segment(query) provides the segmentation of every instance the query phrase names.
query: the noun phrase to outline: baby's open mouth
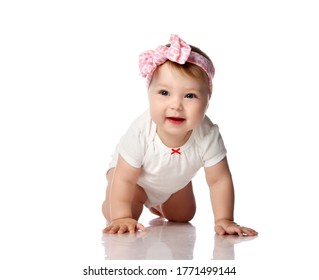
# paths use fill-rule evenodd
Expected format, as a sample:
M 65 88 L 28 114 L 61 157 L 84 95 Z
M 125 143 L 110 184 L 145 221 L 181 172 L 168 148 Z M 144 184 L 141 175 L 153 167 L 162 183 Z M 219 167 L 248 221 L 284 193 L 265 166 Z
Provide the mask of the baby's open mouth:
M 175 117 L 167 117 L 167 119 L 170 123 L 175 124 L 179 124 L 183 123 L 186 119 L 185 118 Z

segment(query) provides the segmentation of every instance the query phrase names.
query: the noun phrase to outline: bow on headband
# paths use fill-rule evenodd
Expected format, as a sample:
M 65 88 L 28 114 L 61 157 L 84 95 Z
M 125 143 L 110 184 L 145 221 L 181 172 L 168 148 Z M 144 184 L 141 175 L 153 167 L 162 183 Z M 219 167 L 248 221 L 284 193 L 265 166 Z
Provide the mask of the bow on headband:
M 151 80 L 154 72 L 158 66 L 162 64 L 168 60 L 175 62 L 179 64 L 184 64 L 187 62 L 194 64 L 202 68 L 206 73 L 208 77 L 209 83 L 210 95 L 212 91 L 212 79 L 214 75 L 215 70 L 212 62 L 203 56 L 195 52 L 191 51 L 191 47 L 176 35 L 171 35 L 170 40 L 170 47 L 162 46 L 157 47 L 155 50 L 149 50 L 142 53 L 139 58 L 139 66 L 142 77 L 147 77 L 147 86 L 149 86 Z

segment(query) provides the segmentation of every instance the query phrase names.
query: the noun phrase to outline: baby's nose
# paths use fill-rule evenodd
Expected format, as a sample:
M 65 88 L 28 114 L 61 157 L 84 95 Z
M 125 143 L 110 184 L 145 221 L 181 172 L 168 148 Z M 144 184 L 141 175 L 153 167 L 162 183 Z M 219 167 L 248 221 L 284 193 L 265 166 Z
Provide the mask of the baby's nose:
M 173 99 L 171 105 L 171 109 L 178 110 L 182 110 L 183 108 L 182 100 L 178 98 L 174 98 L 176 99 Z

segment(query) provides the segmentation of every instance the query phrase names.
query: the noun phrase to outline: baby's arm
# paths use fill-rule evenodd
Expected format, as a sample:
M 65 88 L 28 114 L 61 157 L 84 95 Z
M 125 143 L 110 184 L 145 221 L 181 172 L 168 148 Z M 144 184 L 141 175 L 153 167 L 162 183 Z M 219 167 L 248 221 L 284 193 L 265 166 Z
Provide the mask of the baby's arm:
M 205 168 L 206 179 L 210 189 L 210 193 L 211 201 L 215 219 L 215 229 L 216 233 L 220 235 L 229 234 L 236 234 L 241 235 L 246 234 L 252 236 L 258 233 L 252 229 L 244 227 L 237 225 L 234 221 L 233 215 L 234 209 L 234 192 L 233 183 L 227 160 L 226 156 L 222 161 L 215 165 L 207 168 Z
M 140 175 L 140 168 L 135 168 L 129 165 L 120 155 L 118 161 L 116 168 L 115 168 L 112 182 L 110 182 L 109 199 L 108 201 L 109 205 L 109 220 L 110 224 L 104 229 L 104 232 L 115 233 L 123 233 L 127 232 L 134 233 L 136 229 L 145 229 L 141 224 L 137 223 L 137 220 L 133 217 L 132 208 L 133 199 L 137 181 Z

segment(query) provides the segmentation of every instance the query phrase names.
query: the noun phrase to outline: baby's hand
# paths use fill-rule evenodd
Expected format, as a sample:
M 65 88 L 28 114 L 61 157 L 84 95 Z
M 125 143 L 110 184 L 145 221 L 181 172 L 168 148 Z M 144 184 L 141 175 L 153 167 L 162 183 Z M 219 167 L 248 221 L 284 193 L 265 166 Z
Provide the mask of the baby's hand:
M 232 221 L 227 220 L 223 219 L 224 220 L 217 221 L 217 223 L 215 225 L 215 232 L 219 235 L 224 235 L 228 234 L 232 235 L 237 234 L 240 236 L 246 235 L 251 236 L 255 236 L 259 234 L 254 230 L 250 228 L 244 227 L 241 226 Z
M 138 223 L 135 219 L 129 218 L 120 218 L 122 219 L 117 219 L 112 221 L 112 223 L 103 230 L 103 233 L 112 233 L 110 234 L 118 233 L 120 234 L 128 232 L 131 233 L 135 233 L 136 230 L 145 230 L 145 228 L 142 224 Z

